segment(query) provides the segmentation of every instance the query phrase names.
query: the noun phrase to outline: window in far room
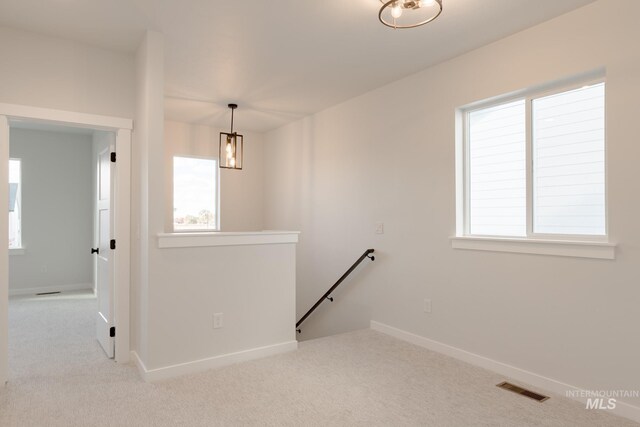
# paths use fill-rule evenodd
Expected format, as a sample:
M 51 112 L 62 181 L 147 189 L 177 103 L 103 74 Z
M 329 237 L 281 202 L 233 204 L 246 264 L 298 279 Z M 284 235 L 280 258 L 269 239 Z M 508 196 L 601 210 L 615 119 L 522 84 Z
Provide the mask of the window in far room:
M 464 234 L 470 236 L 498 236 L 502 237 L 598 240 L 606 237 L 605 134 L 605 83 L 600 81 L 586 85 L 578 85 L 548 92 L 538 92 L 506 101 L 489 103 L 463 111 L 464 133 Z
M 200 231 L 214 231 L 219 230 L 219 171 L 217 159 L 182 156 L 174 156 L 173 161 L 173 226 L 175 232 Z
M 18 249 L 22 248 L 22 231 L 21 227 L 22 199 L 21 194 L 22 190 L 21 185 L 21 159 L 9 159 L 9 213 L 8 217 L 9 231 L 9 249 Z

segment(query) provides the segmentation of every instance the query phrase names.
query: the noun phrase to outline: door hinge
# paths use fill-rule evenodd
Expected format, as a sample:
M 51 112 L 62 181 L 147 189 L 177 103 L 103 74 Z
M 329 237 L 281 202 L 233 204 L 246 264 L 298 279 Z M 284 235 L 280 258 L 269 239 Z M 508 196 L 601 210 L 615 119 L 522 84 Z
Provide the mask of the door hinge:
M 110 155 L 110 161 L 114 163 L 116 162 L 116 154 L 115 152 L 111 152 Z
M 114 326 L 110 328 L 109 334 L 111 335 L 108 335 L 112 338 L 116 336 L 116 330 L 115 326 Z
M 110 242 L 110 248 L 111 250 L 115 250 L 116 248 L 116 240 L 114 239 L 113 238 Z

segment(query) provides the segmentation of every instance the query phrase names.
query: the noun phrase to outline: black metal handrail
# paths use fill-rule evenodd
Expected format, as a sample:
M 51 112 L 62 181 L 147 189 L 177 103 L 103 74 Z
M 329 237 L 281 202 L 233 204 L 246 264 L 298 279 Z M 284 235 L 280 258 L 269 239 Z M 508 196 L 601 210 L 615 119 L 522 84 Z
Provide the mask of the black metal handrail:
M 296 324 L 296 329 L 299 334 L 301 331 L 299 327 L 309 316 L 311 313 L 327 299 L 333 302 L 333 298 L 329 296 L 346 278 L 349 274 L 353 272 L 356 268 L 365 258 L 370 258 L 372 262 L 375 260 L 375 256 L 371 255 L 374 251 L 374 249 L 367 249 L 358 259 L 335 283 L 307 312 Z

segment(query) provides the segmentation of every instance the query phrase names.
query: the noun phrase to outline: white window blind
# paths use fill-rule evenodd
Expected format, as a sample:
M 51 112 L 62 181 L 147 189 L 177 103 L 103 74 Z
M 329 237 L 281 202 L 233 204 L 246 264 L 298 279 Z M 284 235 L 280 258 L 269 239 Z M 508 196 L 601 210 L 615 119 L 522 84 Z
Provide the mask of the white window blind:
M 532 100 L 532 118 L 533 134 L 532 139 L 533 161 L 533 233 L 549 234 L 584 235 L 606 235 L 605 206 L 605 124 L 604 83 L 594 85 Z
M 468 196 L 469 233 L 475 235 L 526 236 L 526 112 L 524 99 L 514 102 L 468 112 Z

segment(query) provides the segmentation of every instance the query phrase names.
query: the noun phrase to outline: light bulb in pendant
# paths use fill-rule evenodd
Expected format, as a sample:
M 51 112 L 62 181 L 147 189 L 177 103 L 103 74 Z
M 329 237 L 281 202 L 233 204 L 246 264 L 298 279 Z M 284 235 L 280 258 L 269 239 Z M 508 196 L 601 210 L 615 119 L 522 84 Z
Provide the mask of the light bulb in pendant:
M 233 156 L 233 149 L 230 137 L 227 137 L 226 146 L 226 155 L 227 159 L 231 159 Z
M 428 7 L 432 6 L 435 2 L 435 0 L 421 0 L 420 6 L 423 7 Z
M 402 14 L 402 8 L 400 4 L 400 2 L 395 2 L 391 9 L 391 14 L 394 19 L 395 19 L 399 18 Z
M 229 161 L 229 163 L 231 167 L 235 167 L 236 162 L 235 159 L 236 158 L 231 157 Z

